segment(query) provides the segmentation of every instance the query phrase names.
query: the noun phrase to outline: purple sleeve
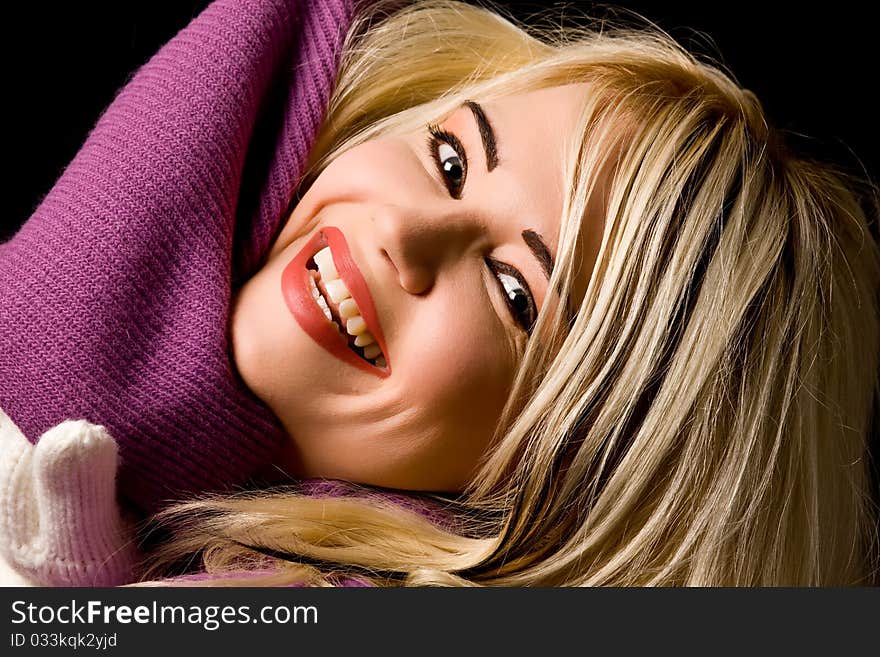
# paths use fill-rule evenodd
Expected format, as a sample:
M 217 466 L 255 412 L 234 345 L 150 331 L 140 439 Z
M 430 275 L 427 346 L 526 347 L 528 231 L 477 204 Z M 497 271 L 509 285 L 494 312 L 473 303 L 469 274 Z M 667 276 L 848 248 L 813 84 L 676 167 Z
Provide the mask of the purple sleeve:
M 125 496 L 143 511 L 153 512 L 166 501 L 192 491 L 223 490 L 241 484 L 270 458 L 285 436 L 276 418 L 247 390 L 236 375 L 228 353 L 227 327 L 234 257 L 244 272 L 254 269 L 272 242 L 325 111 L 343 38 L 352 18 L 351 0 L 216 0 L 133 75 L 98 121 L 79 152 L 22 229 L 0 248 L 0 405 L 33 443 L 46 430 L 66 419 L 85 419 L 105 426 L 121 447 L 120 487 Z M 253 145 L 255 129 L 268 137 Z M 276 109 L 267 108 L 269 98 L 278 99 Z M 253 188 L 249 201 L 243 180 Z

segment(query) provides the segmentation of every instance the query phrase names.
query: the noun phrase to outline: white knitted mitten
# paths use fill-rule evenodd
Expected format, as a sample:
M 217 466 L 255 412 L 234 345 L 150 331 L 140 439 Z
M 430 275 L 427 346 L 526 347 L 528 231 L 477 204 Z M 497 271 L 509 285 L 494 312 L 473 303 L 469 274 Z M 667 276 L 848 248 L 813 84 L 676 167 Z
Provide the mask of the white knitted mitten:
M 0 552 L 12 568 L 35 584 L 47 586 L 112 586 L 132 582 L 138 557 L 132 522 L 125 519 L 116 497 L 117 445 L 103 427 L 80 420 L 63 422 L 44 433 L 35 446 L 31 444 L 9 417 L 0 409 Z

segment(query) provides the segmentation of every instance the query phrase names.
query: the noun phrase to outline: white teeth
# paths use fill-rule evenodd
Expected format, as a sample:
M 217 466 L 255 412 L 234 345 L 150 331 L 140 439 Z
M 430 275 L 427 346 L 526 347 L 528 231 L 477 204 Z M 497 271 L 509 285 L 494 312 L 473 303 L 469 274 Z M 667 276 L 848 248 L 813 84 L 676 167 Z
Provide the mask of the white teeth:
M 333 321 L 332 314 L 326 301 L 317 288 L 314 278 L 310 278 L 310 282 L 312 290 L 312 295 L 328 320 Z
M 382 354 L 379 345 L 374 343 L 369 345 L 364 348 L 363 353 L 364 357 L 371 360 Z
M 329 321 L 333 321 L 332 314 L 326 302 L 322 297 L 318 297 L 317 301 L 323 312 L 325 316 Z
M 349 319 L 346 323 L 346 329 L 349 335 L 357 336 L 365 332 L 367 329 L 366 323 L 362 317 L 359 315 Z
M 353 298 L 345 299 L 339 303 L 338 311 L 343 319 L 348 319 L 360 315 L 359 309 Z
M 379 367 L 385 367 L 387 363 L 383 354 L 373 335 L 369 331 L 357 305 L 344 282 L 339 276 L 329 247 L 325 247 L 315 254 L 313 258 L 319 272 L 313 275 L 310 281 L 313 296 L 327 319 L 341 332 L 341 328 L 334 318 L 327 302 L 317 286 L 315 279 L 319 274 L 327 294 L 334 303 L 338 304 L 338 311 L 345 325 L 346 332 L 351 336 L 355 336 L 354 345 L 362 348 L 363 357 L 372 361 Z
M 334 302 L 338 303 L 351 296 L 350 293 L 342 279 L 327 280 L 322 277 L 327 293 Z
M 366 331 L 357 336 L 354 342 L 355 346 L 363 347 L 374 343 L 375 340 L 371 333 Z
M 322 249 L 317 253 L 313 257 L 323 280 L 330 280 L 339 278 L 339 276 L 333 260 L 331 251 L 329 246 Z

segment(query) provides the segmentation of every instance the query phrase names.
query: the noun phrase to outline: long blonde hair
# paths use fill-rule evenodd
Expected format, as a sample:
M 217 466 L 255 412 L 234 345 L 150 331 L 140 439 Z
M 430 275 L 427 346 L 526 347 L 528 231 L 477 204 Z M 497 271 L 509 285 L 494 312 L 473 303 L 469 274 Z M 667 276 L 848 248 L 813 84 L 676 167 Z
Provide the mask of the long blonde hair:
M 157 553 L 159 568 L 195 555 L 220 584 L 255 583 L 254 578 L 238 579 L 233 570 L 271 567 L 264 584 L 292 581 L 325 586 L 349 575 L 389 585 L 862 585 L 878 583 L 878 514 L 871 480 L 869 434 L 880 400 L 880 254 L 875 236 L 878 202 L 876 187 L 833 166 L 796 155 L 767 122 L 758 99 L 712 62 L 701 61 L 653 25 L 526 29 L 495 11 L 447 0 L 381 3 L 360 15 L 349 35 L 338 82 L 303 185 L 308 185 L 337 154 L 376 135 L 418 128 L 467 100 L 575 82 L 591 85 L 564 169 L 569 182 L 551 286 L 562 301 L 542 309 L 490 451 L 469 488 L 448 506 L 450 523 L 439 522 L 381 493 L 323 495 L 260 491 L 238 496 L 202 498 L 173 507 L 157 518 L 174 536 Z M 603 194 L 604 228 L 592 272 L 580 272 L 587 205 Z M 590 274 L 585 292 L 573 293 L 574 280 Z M 599 172 L 611 168 L 611 183 L 598 190 Z

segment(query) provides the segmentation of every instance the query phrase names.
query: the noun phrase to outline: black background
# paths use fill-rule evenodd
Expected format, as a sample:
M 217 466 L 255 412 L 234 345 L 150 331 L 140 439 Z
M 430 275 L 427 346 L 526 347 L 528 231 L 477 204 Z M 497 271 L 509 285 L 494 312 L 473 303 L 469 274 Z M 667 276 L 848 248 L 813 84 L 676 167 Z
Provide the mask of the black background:
M 880 175 L 880 148 L 875 127 L 877 112 L 874 96 L 878 83 L 877 29 L 869 2 L 801 3 L 789 7 L 770 2 L 708 3 L 622 1 L 614 4 L 652 20 L 688 47 L 718 59 L 732 71 L 741 84 L 759 95 L 773 125 L 810 138 L 794 138 L 810 154 L 832 160 L 857 173 L 862 167 L 875 181 Z M 20 2 L 13 17 L 5 17 L 1 28 L 5 110 L 6 208 L 0 220 L 0 240 L 10 235 L 31 213 L 77 151 L 100 114 L 131 74 L 208 3 L 204 0 L 132 0 L 105 2 Z M 496 2 L 520 16 L 542 7 L 539 3 Z M 603 15 L 604 5 L 584 1 L 567 3 L 571 9 Z

